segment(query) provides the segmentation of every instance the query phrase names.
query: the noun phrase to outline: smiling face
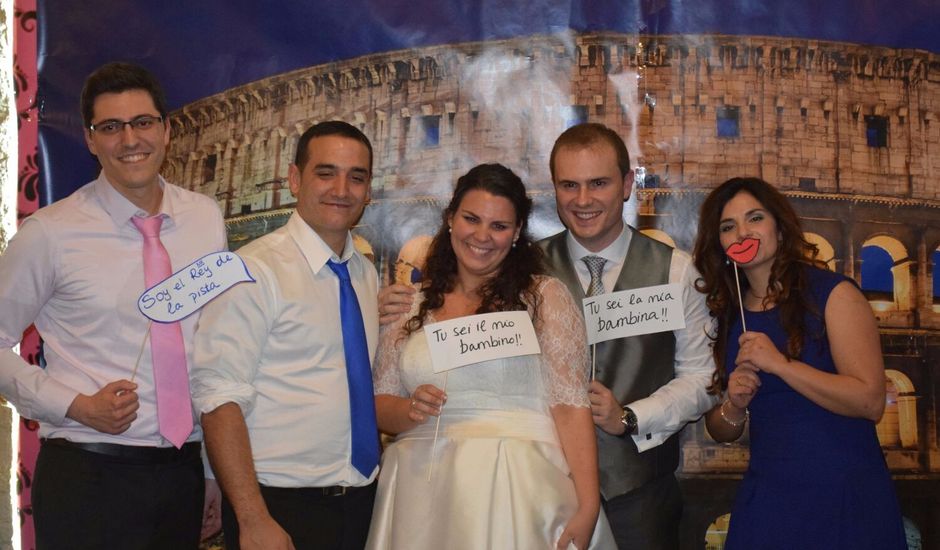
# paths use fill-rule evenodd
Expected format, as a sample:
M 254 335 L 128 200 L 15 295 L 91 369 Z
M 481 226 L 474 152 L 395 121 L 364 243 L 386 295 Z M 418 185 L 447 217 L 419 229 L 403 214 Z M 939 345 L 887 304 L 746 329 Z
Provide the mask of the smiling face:
M 615 240 L 623 229 L 623 202 L 629 198 L 632 186 L 632 171 L 625 175 L 621 174 L 614 148 L 602 141 L 585 147 L 562 147 L 557 151 L 554 161 L 554 183 L 557 209 L 559 218 L 580 244 L 592 252 L 601 251 Z
M 458 267 L 458 277 L 470 286 L 476 286 L 474 279 L 485 279 L 497 274 L 503 261 L 508 254 L 514 241 L 518 239 L 521 228 L 511 201 L 505 197 L 494 195 L 484 190 L 474 189 L 466 193 L 454 213 L 449 219 L 451 244 L 456 255 Z
M 733 260 L 745 268 L 751 268 L 771 263 L 776 253 L 780 237 L 775 219 L 755 197 L 746 191 L 740 191 L 727 202 L 722 210 L 719 225 L 719 240 L 722 247 Z
M 117 191 L 127 197 L 139 194 L 148 187 L 159 185 L 158 173 L 165 157 L 166 147 L 169 141 L 169 126 L 164 122 L 143 130 L 137 130 L 125 124 L 117 135 L 104 135 L 86 128 L 85 133 L 86 143 L 91 153 L 97 157 L 106 178 Z M 145 115 L 156 117 L 161 116 L 150 94 L 142 89 L 133 89 L 122 92 L 100 94 L 94 99 L 92 125 L 111 120 L 126 122 Z
M 313 137 L 307 144 L 308 157 L 302 169 L 291 164 L 288 175 L 291 192 L 297 197 L 297 213 L 331 248 L 338 255 L 342 255 L 348 230 L 358 221 L 371 194 L 371 175 L 369 169 L 369 151 L 364 144 L 354 139 L 336 135 Z

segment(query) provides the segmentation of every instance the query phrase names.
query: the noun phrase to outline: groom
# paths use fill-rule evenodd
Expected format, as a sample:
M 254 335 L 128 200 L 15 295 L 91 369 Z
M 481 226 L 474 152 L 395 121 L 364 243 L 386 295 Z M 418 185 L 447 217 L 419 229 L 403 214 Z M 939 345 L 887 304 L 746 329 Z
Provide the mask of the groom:
M 698 275 L 688 255 L 643 235 L 623 222 L 623 203 L 630 198 L 633 179 L 628 153 L 622 139 L 612 130 L 600 124 L 587 123 L 570 127 L 557 140 L 549 157 L 558 214 L 567 230 L 539 242 L 545 252 L 550 273 L 563 281 L 577 300 L 592 295 L 670 283 L 680 283 L 686 328 L 607 341 L 596 345 L 596 378 L 590 385 L 592 412 L 597 431 L 601 491 L 607 516 L 619 548 L 677 549 L 683 498 L 674 474 L 679 462 L 679 430 L 711 408 L 715 401 L 706 392 L 714 369 L 706 331 L 710 323 L 703 295 L 694 288 Z

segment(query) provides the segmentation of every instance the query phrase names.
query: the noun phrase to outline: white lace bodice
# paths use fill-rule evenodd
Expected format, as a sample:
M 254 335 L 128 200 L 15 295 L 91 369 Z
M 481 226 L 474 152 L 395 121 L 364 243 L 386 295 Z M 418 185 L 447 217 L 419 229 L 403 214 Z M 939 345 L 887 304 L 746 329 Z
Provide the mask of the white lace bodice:
M 583 318 L 576 303 L 562 282 L 550 277 L 539 276 L 536 283 L 542 300 L 535 328 L 542 354 L 489 361 L 452 370 L 447 375 L 448 408 L 546 411 L 548 407 L 561 404 L 588 407 L 588 356 Z M 398 321 L 383 328 L 373 376 L 375 393 L 406 397 L 419 385 L 428 383 L 443 388 L 445 375 L 432 372 L 429 351 L 423 330 L 402 338 L 402 327 L 417 311 L 423 296 L 418 294 L 410 312 Z M 426 324 L 436 322 L 431 315 Z

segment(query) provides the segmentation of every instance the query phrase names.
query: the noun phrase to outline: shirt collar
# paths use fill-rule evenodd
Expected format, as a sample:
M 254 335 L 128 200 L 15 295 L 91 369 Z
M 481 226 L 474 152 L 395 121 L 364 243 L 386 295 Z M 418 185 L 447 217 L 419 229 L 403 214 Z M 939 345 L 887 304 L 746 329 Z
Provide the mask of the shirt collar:
M 628 230 L 626 223 L 624 222 L 620 235 L 606 247 L 598 252 L 591 252 L 578 242 L 571 231 L 567 232 L 566 243 L 568 247 L 569 254 L 573 261 L 579 261 L 586 256 L 592 255 L 601 257 L 610 262 L 617 264 L 623 262 L 629 247 L 631 234 Z
M 149 217 L 149 213 L 139 208 L 117 191 L 102 172 L 93 183 L 95 193 L 104 208 L 116 226 L 121 227 L 128 223 L 132 217 Z M 167 192 L 166 181 L 159 175 L 159 184 L 164 191 L 160 207 L 157 214 L 164 217 L 166 226 L 171 225 L 174 218 L 174 207 L 171 193 Z
M 286 224 L 289 233 L 298 246 L 312 272 L 317 275 L 331 258 L 334 262 L 341 263 L 349 261 L 350 265 L 361 260 L 352 258 L 362 258 L 354 246 L 351 233 L 347 232 L 346 240 L 342 256 L 336 255 L 320 236 L 311 228 L 295 210 Z

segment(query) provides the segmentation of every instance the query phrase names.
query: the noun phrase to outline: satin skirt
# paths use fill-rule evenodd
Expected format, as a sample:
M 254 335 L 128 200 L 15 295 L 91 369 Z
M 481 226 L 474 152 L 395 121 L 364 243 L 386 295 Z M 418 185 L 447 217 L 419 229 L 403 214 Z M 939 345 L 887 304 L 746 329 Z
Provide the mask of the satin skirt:
M 367 549 L 398 550 L 440 549 L 458 550 L 553 549 L 567 522 L 577 509 L 575 488 L 551 417 L 536 412 L 444 409 L 437 442 L 434 447 L 435 419 L 399 436 L 384 452 Z M 597 549 L 617 549 L 602 509 L 590 546 Z

